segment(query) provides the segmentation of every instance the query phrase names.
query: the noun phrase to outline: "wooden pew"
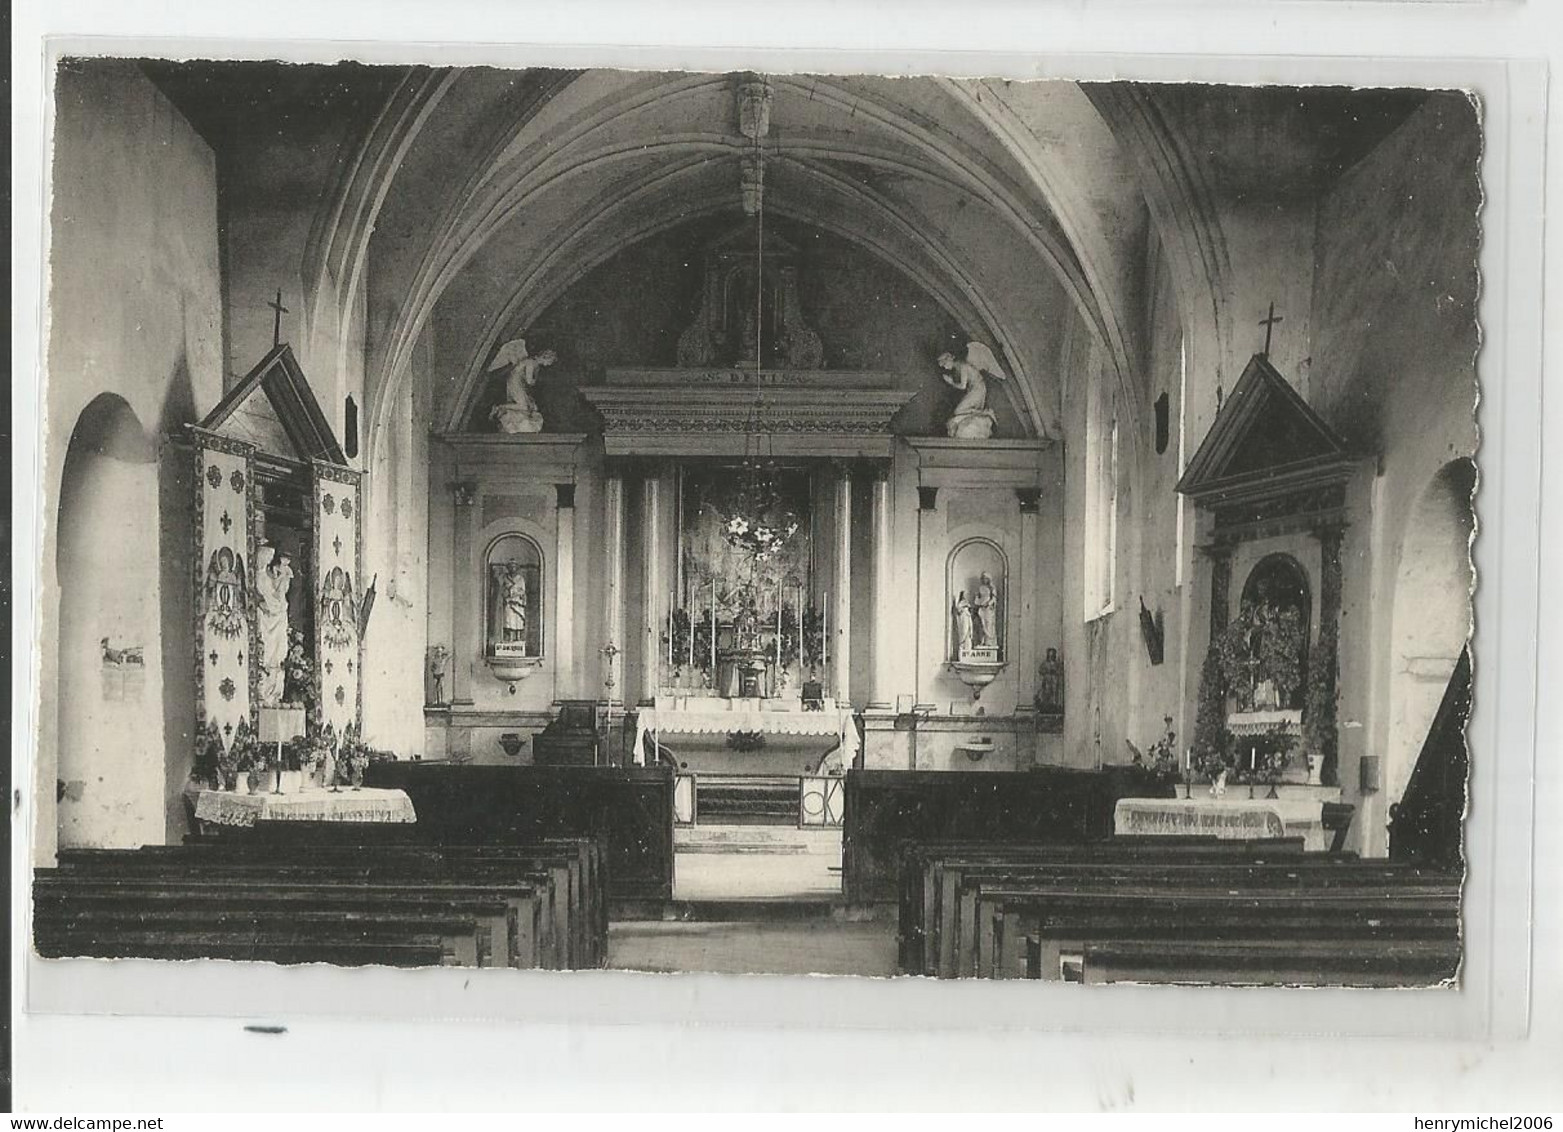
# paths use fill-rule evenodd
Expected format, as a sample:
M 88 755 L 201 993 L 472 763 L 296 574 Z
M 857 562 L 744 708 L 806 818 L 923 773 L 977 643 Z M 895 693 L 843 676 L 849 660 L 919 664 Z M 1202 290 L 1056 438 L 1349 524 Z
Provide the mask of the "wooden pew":
M 537 909 L 516 908 L 517 916 L 538 921 L 535 933 L 542 947 L 540 966 L 551 967 L 589 966 L 595 941 L 584 934 L 586 914 L 574 904 L 581 899 L 579 878 L 572 872 L 576 857 L 558 850 L 521 854 L 453 854 L 421 848 L 398 852 L 366 865 L 359 854 L 337 847 L 291 849 L 276 855 L 275 863 L 260 863 L 248 850 L 199 851 L 195 854 L 144 853 L 148 859 L 116 865 L 121 876 L 134 872 L 155 877 L 173 861 L 209 876 L 287 877 L 298 882 L 328 876 L 339 879 L 357 878 L 367 883 L 465 883 L 505 887 L 526 886 Z
M 367 859 L 364 851 L 348 845 L 307 843 L 291 833 L 270 843 L 234 839 L 181 846 L 153 846 L 134 851 L 65 850 L 60 856 L 63 868 L 156 876 L 171 868 L 215 868 L 246 870 L 255 876 L 277 876 L 280 869 L 292 869 L 294 880 L 414 880 L 425 885 L 433 880 L 480 880 L 484 882 L 548 882 L 537 895 L 553 910 L 543 916 L 552 921 L 552 933 L 540 936 L 561 962 L 545 954 L 543 966 L 598 967 L 605 961 L 607 917 L 604 868 L 600 846 L 590 840 L 554 841 L 534 846 L 436 846 L 413 844 L 376 844 Z M 321 830 L 306 828 L 305 839 Z
M 514 917 L 515 889 L 502 895 L 484 888 L 411 889 L 392 885 L 312 885 L 270 881 L 209 880 L 191 881 L 176 878 L 41 876 L 35 881 L 35 937 L 41 953 L 97 955 L 113 934 L 137 926 L 148 931 L 165 929 L 173 939 L 202 928 L 212 933 L 225 924 L 241 933 L 246 922 L 255 930 L 273 924 L 299 942 L 365 942 L 363 931 L 380 926 L 380 942 L 395 942 L 395 924 L 406 928 L 405 935 L 437 933 L 449 962 L 473 965 L 538 966 L 537 934 L 528 921 Z M 78 950 L 62 950 L 67 941 Z
M 234 861 L 203 859 L 205 854 L 171 853 L 161 848 L 85 859 L 79 854 L 64 855 L 53 884 L 73 876 L 85 883 L 108 882 L 133 890 L 144 900 L 159 889 L 198 892 L 211 906 L 221 902 L 228 893 L 259 901 L 270 891 L 283 892 L 291 900 L 315 899 L 345 909 L 367 899 L 405 904 L 412 901 L 436 910 L 475 899 L 501 902 L 503 921 L 491 953 L 515 966 L 561 967 L 569 957 L 558 948 L 555 908 L 563 906 L 563 896 L 555 892 L 556 877 L 524 863 L 443 863 L 416 859 L 370 864 L 320 861 L 265 864 L 244 858 Z
M 1132 894 L 1059 889 L 1046 896 L 1031 890 L 983 888 L 970 953 L 963 953 L 960 974 L 1003 978 L 1048 977 L 1061 954 L 1097 943 L 1208 941 L 1240 942 L 1271 939 L 1356 941 L 1458 938 L 1458 892 L 1425 888 L 1409 891 L 1396 887 L 1363 887 L 1328 891 L 1263 889 L 1173 892 L 1164 887 Z M 1029 942 L 1038 943 L 1035 969 L 1026 961 Z
M 991 843 L 1080 845 L 1109 838 L 1113 830 L 1113 810 L 1119 797 L 1146 792 L 1142 783 L 1121 774 L 1061 767 L 1041 767 L 1021 772 L 901 771 L 851 770 L 844 782 L 843 889 L 848 903 L 897 900 L 900 847 L 907 842 L 981 840 Z
M 1254 932 L 1278 932 L 1297 926 L 1299 935 L 1335 939 L 1347 947 L 1395 938 L 1458 938 L 1459 878 L 1346 856 L 1301 855 L 1294 846 L 1263 842 L 1208 842 L 1155 838 L 1124 845 L 1120 839 L 1088 846 L 1012 846 L 987 843 L 907 847 L 903 855 L 901 906 L 903 971 L 946 975 L 1023 975 L 1029 935 L 1037 967 L 1043 937 L 1063 943 L 1089 929 L 1147 939 L 1162 931 L 1170 938 L 1238 938 L 1246 914 Z M 1324 919 L 1310 927 L 1298 913 Z M 1045 913 L 1027 905 L 1046 900 Z
M 1240 943 L 1138 941 L 1088 945 L 1084 948 L 1082 977 L 1085 983 L 1132 982 L 1178 983 L 1189 982 L 1234 985 L 1305 985 L 1398 986 L 1439 983 L 1456 977 L 1461 959 L 1459 940 L 1382 940 L 1367 944 L 1343 945 L 1341 941 L 1247 941 Z
M 1210 838 L 1118 838 L 1089 845 L 1000 845 L 988 842 L 905 843 L 902 848 L 900 883 L 901 966 L 906 972 L 939 974 L 939 941 L 952 948 L 959 915 L 958 895 L 959 883 L 968 870 L 985 867 L 1005 869 L 1047 865 L 1083 867 L 1182 861 L 1191 869 L 1202 869 L 1219 862 L 1255 862 L 1302 859 L 1302 839 L 1281 839 L 1262 842 L 1220 841 Z M 952 974 L 950 957 L 945 955 L 945 974 Z
M 412 828 L 420 842 L 450 845 L 534 844 L 554 839 L 593 838 L 601 843 L 609 899 L 671 901 L 673 885 L 673 769 L 668 767 L 616 767 L 482 766 L 424 761 L 372 763 L 366 774 L 366 785 L 404 789 L 409 795 L 419 818 Z

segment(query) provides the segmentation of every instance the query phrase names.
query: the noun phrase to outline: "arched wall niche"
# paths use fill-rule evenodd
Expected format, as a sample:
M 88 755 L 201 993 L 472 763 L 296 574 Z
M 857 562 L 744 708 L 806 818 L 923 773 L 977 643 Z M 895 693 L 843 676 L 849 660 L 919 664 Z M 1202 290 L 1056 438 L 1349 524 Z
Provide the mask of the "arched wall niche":
M 520 532 L 507 532 L 493 539 L 484 554 L 485 634 L 485 656 L 540 659 L 545 653 L 546 630 L 543 597 L 546 591 L 545 560 L 541 548 L 534 539 Z
M 1313 614 L 1312 586 L 1306 569 L 1292 554 L 1278 551 L 1267 554 L 1252 566 L 1244 582 L 1239 607 L 1266 606 L 1282 614 L 1294 613 L 1300 622 L 1304 644 L 1301 659 L 1301 679 L 1279 705 L 1282 709 L 1300 710 L 1304 706 L 1307 684 L 1308 645 L 1312 640 Z
M 1391 625 L 1389 723 L 1384 776 L 1385 799 L 1391 805 L 1401 798 L 1461 651 L 1467 646 L 1472 626 L 1471 592 L 1475 578 L 1469 549 L 1475 525 L 1472 501 L 1477 475 L 1474 460 L 1461 458 L 1445 464 L 1426 487 L 1408 516 L 1396 577 Z
M 158 755 L 165 750 L 162 667 L 161 565 L 154 545 L 147 545 L 146 530 L 158 520 L 160 490 L 158 448 L 125 399 L 105 392 L 92 401 L 79 417 L 66 450 L 58 505 L 55 568 L 59 591 L 57 632 L 58 664 L 54 782 L 40 784 L 58 791 L 57 834 L 59 847 L 127 847 L 164 841 L 168 769 Z
M 947 558 L 946 577 L 947 607 L 950 611 L 946 657 L 950 662 L 962 659 L 963 641 L 967 638 L 966 624 L 969 617 L 971 647 L 997 649 L 995 660 L 1001 662 L 1007 660 L 1008 635 L 1006 599 L 1009 593 L 1009 559 L 997 542 L 987 537 L 977 536 L 963 539 L 952 548 Z

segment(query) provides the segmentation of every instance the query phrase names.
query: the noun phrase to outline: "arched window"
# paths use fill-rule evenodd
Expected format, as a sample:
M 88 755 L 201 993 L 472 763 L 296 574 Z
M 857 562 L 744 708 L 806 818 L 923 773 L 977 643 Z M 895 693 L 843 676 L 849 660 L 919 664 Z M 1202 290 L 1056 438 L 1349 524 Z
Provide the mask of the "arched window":
M 1113 395 L 1099 360 L 1094 356 L 1087 391 L 1085 474 L 1084 613 L 1087 622 L 1111 612 L 1116 606 L 1115 584 L 1117 539 L 1119 427 Z
M 496 539 L 490 546 L 485 559 L 486 589 L 486 655 L 492 658 L 518 659 L 542 657 L 544 636 L 542 595 L 543 583 L 543 557 L 537 544 L 525 535 L 508 533 Z

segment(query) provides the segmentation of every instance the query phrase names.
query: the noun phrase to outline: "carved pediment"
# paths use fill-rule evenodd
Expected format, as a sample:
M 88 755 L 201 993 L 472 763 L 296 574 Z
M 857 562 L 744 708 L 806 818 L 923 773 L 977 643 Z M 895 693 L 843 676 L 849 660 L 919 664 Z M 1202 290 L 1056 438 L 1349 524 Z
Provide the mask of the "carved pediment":
M 1217 508 L 1291 496 L 1343 483 L 1356 460 L 1338 435 L 1315 413 L 1262 353 L 1254 355 L 1223 407 L 1175 489 L 1206 507 Z
M 326 417 L 289 345 L 284 343 L 275 347 L 230 390 L 199 426 L 206 431 L 255 446 L 260 451 L 304 464 L 316 459 L 342 467 L 348 462 Z

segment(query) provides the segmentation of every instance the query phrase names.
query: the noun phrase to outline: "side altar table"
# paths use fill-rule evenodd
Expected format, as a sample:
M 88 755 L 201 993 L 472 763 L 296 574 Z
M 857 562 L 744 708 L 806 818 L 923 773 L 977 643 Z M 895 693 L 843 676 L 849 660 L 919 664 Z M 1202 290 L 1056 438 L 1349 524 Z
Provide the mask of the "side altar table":
M 351 823 L 415 823 L 416 815 L 408 794 L 402 789 L 365 788 L 354 790 L 349 788 L 333 791 L 323 788 L 288 794 L 261 793 L 255 794 L 210 790 L 199 791 L 195 803 L 195 816 L 198 822 L 226 826 L 251 827 L 258 821 L 321 821 Z
M 1114 812 L 1114 833 L 1120 835 L 1155 836 L 1193 835 L 1239 840 L 1302 837 L 1306 851 L 1323 851 L 1328 845 L 1324 827 L 1322 800 L 1312 797 L 1268 799 L 1197 797 L 1168 799 L 1124 798 L 1117 801 Z

